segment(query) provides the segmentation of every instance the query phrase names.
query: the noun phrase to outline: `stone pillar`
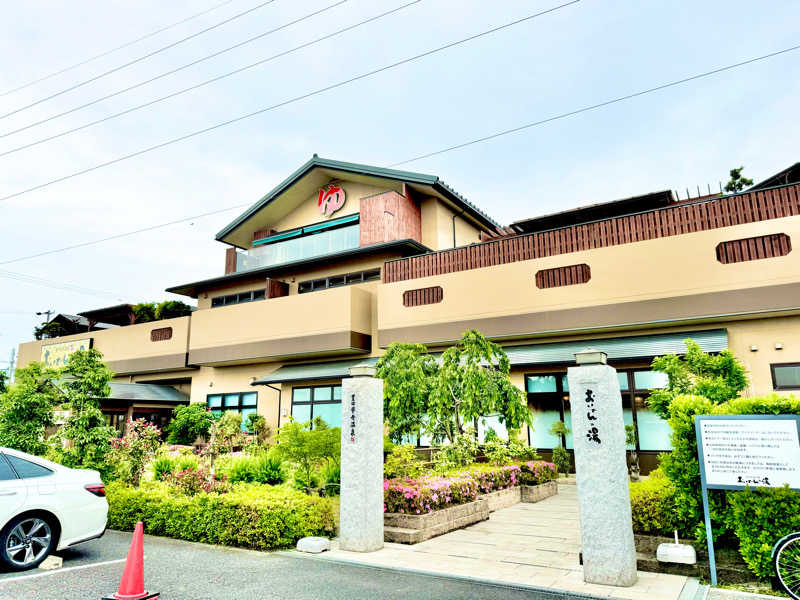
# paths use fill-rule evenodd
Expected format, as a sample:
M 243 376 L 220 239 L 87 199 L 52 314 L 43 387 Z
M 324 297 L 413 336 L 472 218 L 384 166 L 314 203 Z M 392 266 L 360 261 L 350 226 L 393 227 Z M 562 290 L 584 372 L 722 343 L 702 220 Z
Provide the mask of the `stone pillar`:
M 375 377 L 375 367 L 359 365 L 350 369 L 351 378 L 342 380 L 341 476 L 339 548 L 349 551 L 369 552 L 381 549 L 384 545 L 383 514 L 383 426 L 383 382 Z
M 571 425 L 574 448 L 580 518 L 584 582 L 618 586 L 633 586 L 637 580 L 635 547 L 632 526 L 626 455 L 626 439 L 619 385 L 615 369 L 606 364 L 606 355 L 599 351 L 588 349 L 575 354 L 577 366 L 568 368 L 568 379 L 571 409 Z

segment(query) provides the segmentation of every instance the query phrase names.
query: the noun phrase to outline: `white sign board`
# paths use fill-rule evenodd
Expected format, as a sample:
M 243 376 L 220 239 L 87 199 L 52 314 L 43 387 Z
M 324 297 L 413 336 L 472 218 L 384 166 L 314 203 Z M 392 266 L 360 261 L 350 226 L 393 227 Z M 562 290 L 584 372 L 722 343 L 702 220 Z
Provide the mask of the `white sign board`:
M 800 443 L 797 418 L 764 415 L 745 418 L 732 416 L 728 418 L 721 416 L 714 418 L 699 416 L 699 448 L 707 488 L 738 489 L 748 487 L 780 487 L 788 483 L 791 488 L 800 489 Z

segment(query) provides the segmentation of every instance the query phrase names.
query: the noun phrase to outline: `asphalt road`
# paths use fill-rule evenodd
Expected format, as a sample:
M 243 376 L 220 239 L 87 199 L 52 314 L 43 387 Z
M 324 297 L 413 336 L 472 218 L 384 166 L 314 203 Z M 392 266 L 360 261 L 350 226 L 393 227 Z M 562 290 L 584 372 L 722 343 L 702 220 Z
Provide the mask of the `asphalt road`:
M 149 592 L 160 592 L 162 600 L 253 600 L 257 599 L 316 600 L 342 599 L 351 600 L 382 599 L 415 600 L 419 599 L 442 600 L 448 599 L 513 600 L 529 599 L 556 600 L 579 597 L 561 592 L 538 592 L 399 571 L 344 564 L 282 553 L 268 553 L 190 543 L 145 535 L 145 586 Z M 109 531 L 104 537 L 63 552 L 64 563 L 62 569 L 51 571 L 34 570 L 21 573 L 0 572 L 0 600 L 98 600 L 117 591 L 132 534 Z

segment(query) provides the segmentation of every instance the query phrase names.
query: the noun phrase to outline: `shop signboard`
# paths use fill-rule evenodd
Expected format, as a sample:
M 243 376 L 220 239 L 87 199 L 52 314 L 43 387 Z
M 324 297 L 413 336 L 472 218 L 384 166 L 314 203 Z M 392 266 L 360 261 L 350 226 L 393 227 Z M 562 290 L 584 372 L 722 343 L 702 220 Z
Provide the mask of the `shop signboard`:
M 695 415 L 695 423 L 701 479 L 701 490 L 704 507 L 712 584 L 716 585 L 716 573 L 712 534 L 708 503 L 708 489 L 741 490 L 748 487 L 777 488 L 787 485 L 791 488 L 800 491 L 800 415 Z
M 52 368 L 64 368 L 70 355 L 76 351 L 81 350 L 89 350 L 92 346 L 93 337 L 85 338 L 43 345 L 41 349 L 41 361 L 45 367 Z

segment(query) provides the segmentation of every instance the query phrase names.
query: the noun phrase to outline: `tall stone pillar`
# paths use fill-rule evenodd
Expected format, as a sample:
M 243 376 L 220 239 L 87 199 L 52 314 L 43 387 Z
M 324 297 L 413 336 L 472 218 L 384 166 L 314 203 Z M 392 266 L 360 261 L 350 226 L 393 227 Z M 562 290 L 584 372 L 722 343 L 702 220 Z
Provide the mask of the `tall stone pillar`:
M 588 349 L 575 354 L 577 366 L 568 368 L 572 428 L 579 504 L 584 578 L 585 582 L 618 586 L 633 586 L 637 580 L 635 547 L 632 526 L 626 455 L 626 439 L 619 385 L 615 369 L 606 364 L 606 355 L 599 351 Z
M 375 378 L 375 367 L 359 365 L 350 369 L 351 378 L 342 380 L 341 476 L 340 515 L 340 548 L 348 551 L 368 552 L 381 549 L 384 545 L 383 514 L 384 497 L 383 486 L 383 380 Z

